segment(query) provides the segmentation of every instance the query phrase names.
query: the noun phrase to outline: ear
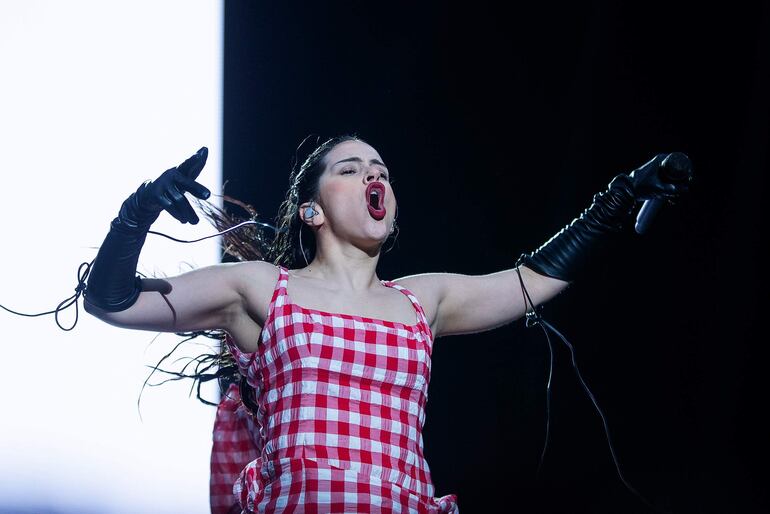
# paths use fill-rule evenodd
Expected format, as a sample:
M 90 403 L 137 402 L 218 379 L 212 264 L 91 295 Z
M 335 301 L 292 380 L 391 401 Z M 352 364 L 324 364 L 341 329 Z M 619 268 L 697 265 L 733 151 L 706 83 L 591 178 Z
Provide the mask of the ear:
M 298 215 L 303 223 L 304 223 L 311 227 L 316 227 L 322 225 L 324 220 L 323 213 L 323 209 L 315 202 L 312 201 L 303 203 L 299 206 Z

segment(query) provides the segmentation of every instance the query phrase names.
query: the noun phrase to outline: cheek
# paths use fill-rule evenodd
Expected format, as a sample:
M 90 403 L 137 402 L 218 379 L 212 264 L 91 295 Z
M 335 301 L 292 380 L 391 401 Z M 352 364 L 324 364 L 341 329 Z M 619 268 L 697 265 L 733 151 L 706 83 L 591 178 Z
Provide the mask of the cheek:
M 331 181 L 324 184 L 320 192 L 320 195 L 327 211 L 342 212 L 349 210 L 352 206 L 357 204 L 361 199 L 356 198 L 357 190 L 344 183 Z
M 389 192 L 388 198 L 386 198 L 386 204 L 390 204 L 393 208 L 397 207 L 397 200 L 394 191 L 391 189 Z
M 342 182 L 336 181 L 330 181 L 325 183 L 322 192 L 330 196 L 339 198 L 340 196 L 344 196 L 345 194 L 349 194 L 347 185 Z

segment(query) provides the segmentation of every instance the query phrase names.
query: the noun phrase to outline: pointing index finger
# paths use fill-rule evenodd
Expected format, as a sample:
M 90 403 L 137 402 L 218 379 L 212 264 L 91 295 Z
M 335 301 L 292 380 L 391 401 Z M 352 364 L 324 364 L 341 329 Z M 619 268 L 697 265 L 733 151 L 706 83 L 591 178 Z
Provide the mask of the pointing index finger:
M 181 174 L 193 180 L 195 180 L 201 172 L 207 160 L 208 150 L 205 146 L 200 149 L 192 156 L 179 165 L 177 169 Z

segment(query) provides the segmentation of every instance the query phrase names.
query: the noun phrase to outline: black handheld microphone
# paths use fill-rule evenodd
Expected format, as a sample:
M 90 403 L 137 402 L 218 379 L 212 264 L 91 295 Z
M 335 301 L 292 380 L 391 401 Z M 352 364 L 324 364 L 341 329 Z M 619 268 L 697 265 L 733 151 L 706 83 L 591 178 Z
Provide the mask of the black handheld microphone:
M 683 183 L 689 180 L 691 167 L 690 159 L 683 153 L 679 152 L 675 152 L 670 154 L 661 162 L 657 171 L 659 179 L 663 182 L 670 183 Z M 665 199 L 661 198 L 650 199 L 645 201 L 637 216 L 635 227 L 636 233 L 641 234 L 646 232 L 652 220 L 660 209 L 665 203 Z

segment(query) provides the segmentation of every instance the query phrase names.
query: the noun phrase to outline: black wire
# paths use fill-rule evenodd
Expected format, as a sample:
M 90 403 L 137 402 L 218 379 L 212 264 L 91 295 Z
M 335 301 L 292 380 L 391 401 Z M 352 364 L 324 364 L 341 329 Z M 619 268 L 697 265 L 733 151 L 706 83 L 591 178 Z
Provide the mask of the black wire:
M 288 229 L 278 229 L 272 225 L 265 223 L 252 220 L 248 220 L 225 230 L 224 231 L 197 239 L 191 240 L 186 240 L 178 239 L 160 232 L 149 230 L 148 233 L 162 236 L 171 240 L 184 243 L 192 243 L 201 241 L 213 237 L 219 236 L 240 228 L 245 225 L 256 224 L 262 225 L 270 228 L 277 233 L 282 232 Z
M 546 452 L 550 436 L 550 419 L 551 397 L 551 389 L 554 364 L 554 353 L 551 340 L 548 334 L 547 330 L 543 329 L 547 341 L 549 356 L 549 370 L 547 382 L 546 405 L 546 429 L 545 440 L 543 448 L 536 473 L 537 477 L 540 475 Z
M 546 410 L 547 414 L 545 443 L 537 471 L 539 475 L 548 444 L 550 429 L 550 419 L 551 387 L 553 371 L 554 354 L 548 330 L 556 334 L 570 350 L 573 367 L 581 385 L 592 402 L 602 421 L 612 459 L 618 475 L 624 486 L 649 508 L 656 512 L 662 511 L 653 505 L 632 486 L 623 476 L 615 450 L 611 440 L 608 422 L 595 397 L 581 375 L 578 367 L 574 348 L 564 336 L 552 325 L 545 320 L 537 311 L 525 286 L 518 265 L 515 269 L 518 275 L 525 300 L 526 322 L 527 327 L 539 325 L 543 331 L 547 340 L 550 358 L 549 374 L 547 383 Z M 531 306 L 531 311 L 527 305 Z
M 554 356 L 553 347 L 547 330 L 543 329 L 547 342 L 549 357 L 549 368 L 546 392 L 546 430 L 543 448 L 541 454 L 536 473 L 538 477 L 541 471 L 550 438 L 550 418 L 551 396 L 551 390 L 554 362 Z M 536 307 L 532 301 L 526 289 L 518 266 L 515 269 L 519 277 L 522 293 L 525 300 L 526 326 L 531 327 L 540 324 L 541 317 L 537 312 Z
M 78 283 L 75 289 L 75 294 L 59 303 L 57 307 L 52 311 L 43 312 L 34 314 L 22 313 L 8 308 L 0 304 L 0 308 L 17 315 L 28 317 L 36 317 L 54 313 L 55 321 L 61 330 L 68 331 L 73 330 L 77 323 L 79 314 L 78 305 L 77 301 L 86 287 L 86 278 L 95 259 L 88 263 L 81 263 L 78 269 Z M 73 304 L 75 304 L 75 319 L 72 326 L 68 328 L 63 327 L 59 321 L 59 313 Z M 87 267 L 83 272 L 83 266 Z
M 77 285 L 75 289 L 75 294 L 59 303 L 55 310 L 32 314 L 19 312 L 4 306 L 0 303 L 0 308 L 6 311 L 20 316 L 31 317 L 36 317 L 50 314 L 54 314 L 54 318 L 56 323 L 59 328 L 65 331 L 70 331 L 74 329 L 77 324 L 79 316 L 79 310 L 78 301 L 80 297 L 86 289 L 86 282 L 92 266 L 96 258 L 89 262 L 84 262 L 79 265 L 78 274 Z M 255 224 L 262 225 L 270 228 L 277 233 L 286 229 L 278 229 L 274 226 L 269 224 L 252 220 L 247 220 L 224 231 L 197 239 L 191 240 L 184 240 L 175 238 L 161 232 L 153 231 L 148 231 L 148 233 L 161 236 L 177 242 L 188 243 L 198 242 L 203 240 L 225 234 L 229 232 L 240 228 L 246 225 Z M 74 304 L 75 306 L 75 319 L 71 327 L 67 328 L 63 326 L 59 321 L 59 313 Z

